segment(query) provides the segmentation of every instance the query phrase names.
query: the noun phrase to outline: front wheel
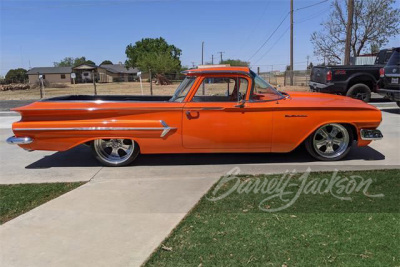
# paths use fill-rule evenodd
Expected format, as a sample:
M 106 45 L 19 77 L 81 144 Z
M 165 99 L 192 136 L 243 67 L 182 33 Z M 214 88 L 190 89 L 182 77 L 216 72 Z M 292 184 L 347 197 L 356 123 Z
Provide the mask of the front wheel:
M 322 161 L 334 161 L 339 160 L 343 158 L 349 153 L 353 139 L 351 129 L 340 124 L 327 124 L 322 126 L 318 129 L 312 134 L 308 137 L 305 143 L 307 151 L 315 158 Z
M 128 165 L 135 160 L 138 155 L 140 151 L 139 146 L 133 140 L 127 139 L 98 139 L 93 141 L 91 145 L 93 153 L 98 161 L 104 165 L 114 167 L 124 166 Z

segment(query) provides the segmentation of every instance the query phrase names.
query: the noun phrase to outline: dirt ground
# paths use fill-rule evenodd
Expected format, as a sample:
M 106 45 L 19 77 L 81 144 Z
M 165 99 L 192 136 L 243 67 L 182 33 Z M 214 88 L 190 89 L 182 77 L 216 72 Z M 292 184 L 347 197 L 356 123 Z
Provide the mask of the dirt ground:
M 102 83 L 96 84 L 98 95 L 141 95 L 141 88 L 139 82 L 123 82 L 121 83 Z M 94 89 L 93 84 L 68 84 L 66 88 L 44 88 L 45 95 L 44 98 L 66 95 L 90 95 L 94 94 Z M 0 91 L 0 100 L 19 100 L 40 99 L 40 91 L 37 87 L 36 89 L 5 91 Z M 174 83 L 170 85 L 157 85 L 153 84 L 153 95 L 172 95 L 180 83 Z M 308 87 L 296 86 L 288 86 L 284 87 L 278 85 L 278 89 L 284 91 L 308 91 Z M 150 83 L 143 83 L 143 95 L 150 95 Z

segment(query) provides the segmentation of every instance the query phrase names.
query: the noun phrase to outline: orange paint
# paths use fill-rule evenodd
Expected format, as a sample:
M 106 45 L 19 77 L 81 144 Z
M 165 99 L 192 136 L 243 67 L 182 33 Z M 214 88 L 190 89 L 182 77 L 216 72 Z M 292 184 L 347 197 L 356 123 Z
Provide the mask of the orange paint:
M 206 153 L 229 152 L 290 152 L 298 146 L 319 127 L 328 123 L 338 123 L 352 125 L 356 131 L 359 146 L 366 146 L 372 141 L 361 141 L 360 136 L 360 129 L 376 129 L 382 120 L 381 112 L 376 108 L 361 101 L 345 97 L 325 94 L 289 92 L 290 97 L 272 101 L 250 101 L 250 95 L 253 84 L 249 68 L 239 67 L 192 69 L 187 75 L 196 77 L 194 84 L 182 102 L 76 101 L 53 101 L 49 100 L 14 109 L 21 114 L 22 120 L 13 124 L 13 130 L 16 137 L 29 137 L 33 139 L 32 143 L 19 146 L 27 149 L 38 150 L 64 151 L 80 144 L 97 139 L 122 138 L 135 140 L 139 145 L 142 153 Z M 239 106 L 237 102 L 191 102 L 204 77 L 236 77 L 248 80 L 248 88 L 243 106 Z M 269 95 L 256 93 L 252 99 L 259 100 L 269 100 Z M 165 122 L 169 129 L 167 134 L 161 138 L 164 126 L 161 121 Z M 213 74 L 204 74 L 208 71 L 219 71 Z

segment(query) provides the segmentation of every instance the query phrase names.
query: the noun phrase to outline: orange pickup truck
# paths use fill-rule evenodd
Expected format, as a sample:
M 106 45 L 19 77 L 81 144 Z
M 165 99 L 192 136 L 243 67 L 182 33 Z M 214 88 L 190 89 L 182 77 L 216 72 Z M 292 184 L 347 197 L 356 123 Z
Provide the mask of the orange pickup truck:
M 47 99 L 14 109 L 21 114 L 22 119 L 13 124 L 13 131 L 15 135 L 6 141 L 11 144 L 16 144 L 27 150 L 63 151 L 82 144 L 87 144 L 91 146 L 96 157 L 102 164 L 109 166 L 121 166 L 130 164 L 139 154 L 194 153 L 289 152 L 304 143 L 309 153 L 318 160 L 339 160 L 346 156 L 353 142 L 357 142 L 359 146 L 366 146 L 373 140 L 382 139 L 381 131 L 377 130 L 382 118 L 380 110 L 364 102 L 347 97 L 317 93 L 295 92 L 279 92 L 247 67 L 207 67 L 184 71 L 186 77 L 178 87 L 173 96 L 106 96 L 73 95 Z

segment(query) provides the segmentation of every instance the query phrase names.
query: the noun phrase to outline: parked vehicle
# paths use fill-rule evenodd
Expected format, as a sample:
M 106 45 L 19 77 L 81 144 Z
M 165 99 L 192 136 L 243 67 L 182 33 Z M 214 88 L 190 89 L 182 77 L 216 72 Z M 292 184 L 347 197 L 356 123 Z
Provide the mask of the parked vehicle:
M 385 66 L 394 50 L 392 49 L 384 49 L 379 52 L 374 65 L 351 65 L 325 66 L 316 66 L 312 68 L 309 86 L 310 86 L 311 91 L 343 95 L 362 100 L 365 102 L 369 102 L 371 98 L 371 92 L 376 92 L 377 84 L 380 77 L 380 69 Z
M 380 76 L 379 87 L 377 91 L 380 94 L 391 100 L 396 102 L 400 108 L 400 85 L 399 81 L 400 75 L 400 47 L 397 48 L 395 48 L 393 53 L 385 67 L 380 69 Z
M 381 131 L 377 130 L 382 118 L 380 110 L 361 101 L 341 96 L 302 92 L 279 92 L 247 67 L 209 67 L 185 71 L 186 78 L 179 86 L 173 96 L 100 96 L 76 95 L 52 98 L 36 102 L 26 106 L 14 109 L 21 114 L 22 119 L 18 122 L 13 123 L 13 131 L 15 135 L 6 141 L 11 144 L 17 144 L 26 150 L 40 150 L 63 151 L 81 144 L 89 144 L 98 160 L 103 164 L 109 166 L 123 166 L 133 161 L 140 154 L 191 153 L 290 152 L 303 143 L 311 155 L 319 160 L 339 160 L 347 155 L 354 140 L 361 146 L 367 146 L 373 140 L 382 139 Z

